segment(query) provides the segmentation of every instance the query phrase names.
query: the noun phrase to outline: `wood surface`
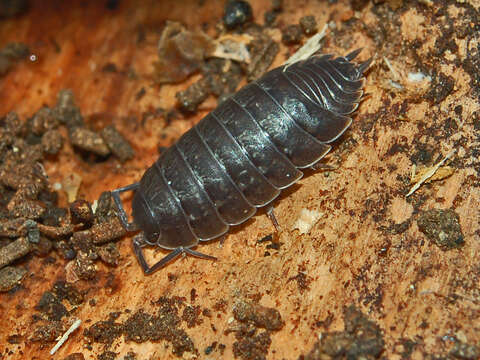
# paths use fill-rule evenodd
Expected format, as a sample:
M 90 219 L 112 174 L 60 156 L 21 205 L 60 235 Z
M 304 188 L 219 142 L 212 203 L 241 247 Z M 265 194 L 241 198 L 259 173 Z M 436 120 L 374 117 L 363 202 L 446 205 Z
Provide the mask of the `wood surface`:
M 201 246 L 199 250 L 220 258 L 216 263 L 186 256 L 151 276 L 144 276 L 131 251 L 131 236 L 118 241 L 121 257 L 119 266 L 112 269 L 97 261 L 98 274 L 94 281 L 78 281 L 74 286 L 86 291 L 85 300 L 72 314 L 84 322 L 52 358 L 61 359 L 77 351 L 92 360 L 106 349 L 97 342 L 87 349 L 84 330 L 115 312 L 122 312 L 120 321 L 128 316 L 124 310 L 155 312 L 155 301 L 162 296 L 183 298 L 202 309 L 211 309 L 223 299 L 227 304 L 225 312 L 215 311 L 199 325 L 185 329 L 199 353 L 183 353 L 184 358 L 233 358 L 234 334 L 224 332 L 232 326 L 232 309 L 238 299 L 248 299 L 278 310 L 286 325 L 272 334 L 267 359 L 294 359 L 309 352 L 322 333 L 344 330 L 344 308 L 352 304 L 381 328 L 385 344 L 383 356 L 389 359 L 446 356 L 456 341 L 475 345 L 480 343 L 480 214 L 479 159 L 478 90 L 462 63 L 473 50 L 478 52 L 479 36 L 452 34 L 458 51 L 445 50 L 438 58 L 426 56 L 440 45 L 436 41 L 449 27 L 476 26 L 462 21 L 465 3 L 440 1 L 413 3 L 367 4 L 355 11 L 350 2 L 285 1 L 277 22 L 279 28 L 295 23 L 304 15 L 315 15 L 320 27 L 328 21 L 337 27 L 327 33 L 323 47 L 325 53 L 343 54 L 362 46 L 361 61 L 375 55 L 375 62 L 367 75 L 365 90 L 367 95 L 354 116 L 354 125 L 324 162 L 336 168 L 331 171 L 309 171 L 298 184 L 286 190 L 275 204 L 275 212 L 282 231 L 275 235 L 282 246 L 264 257 L 267 248 L 256 241 L 276 231 L 264 211 L 230 233 L 223 243 L 213 242 Z M 0 48 L 12 41 L 25 42 L 36 59 L 19 62 L 0 81 L 0 116 L 14 110 L 25 120 L 44 105 L 54 106 L 59 89 L 70 88 L 89 126 L 97 130 L 113 123 L 135 149 L 136 157 L 123 165 L 113 158 L 97 163 L 86 163 L 67 142 L 58 157 L 45 162 L 45 168 L 52 185 L 74 172 L 83 177 L 79 196 L 93 202 L 102 192 L 135 182 L 158 155 L 158 146 L 168 146 L 215 106 L 215 99 L 209 98 L 192 117 L 180 116 L 167 123 L 161 115 L 144 116 L 175 106 L 175 93 L 197 79 L 198 75 L 181 84 L 157 86 L 152 79 L 153 63 L 157 58 L 157 42 L 166 20 L 179 20 L 193 31 L 206 27 L 212 37 L 223 13 L 223 1 L 121 1 L 115 10 L 107 9 L 103 1 L 31 1 L 27 12 L 17 17 L 0 20 Z M 45 359 L 54 343 L 41 344 L 27 340 L 35 327 L 32 317 L 40 297 L 57 281 L 65 278 L 65 260 L 52 252 L 55 262 L 33 257 L 25 264 L 28 274 L 17 291 L 0 294 L 0 359 Z M 465 243 L 460 249 L 444 251 L 420 232 L 416 220 L 422 210 L 453 208 L 458 215 Z M 421 186 L 410 198 L 406 198 L 414 156 L 419 150 L 419 144 L 425 144 L 436 160 L 455 148 L 454 173 L 448 178 Z M 120 336 L 111 347 L 121 360 L 128 351 L 136 352 L 138 359 L 176 358 L 167 342 L 126 342 Z M 418 72 L 423 59 L 425 67 L 452 78 L 455 86 L 440 102 L 426 98 L 433 85 L 407 82 L 407 73 Z M 307 235 L 291 229 L 303 208 L 320 212 L 322 216 Z M 270 0 L 251 1 L 255 21 L 263 24 L 263 15 L 271 6 Z M 273 65 L 280 65 L 296 48 L 282 45 Z M 204 350 L 215 341 L 226 346 L 223 355 L 217 350 L 206 356 Z M 415 59 L 407 49 L 416 39 L 419 44 L 415 51 L 420 57 Z M 451 134 L 443 126 L 450 117 L 457 126 Z M 405 232 L 386 231 L 409 220 Z M 373 12 L 378 6 L 389 9 L 382 19 Z M 17 345 L 6 342 L 13 333 L 22 337 Z M 397 80 L 385 64 L 384 56 L 398 73 Z M 119 71 L 106 72 L 101 69 L 112 62 Z M 135 96 L 143 87 L 147 92 L 139 101 Z M 465 2 L 478 11 L 479 1 Z M 391 85 L 391 79 L 404 87 L 401 91 Z M 66 194 L 60 194 L 60 200 L 66 206 Z M 308 284 L 302 288 L 299 273 Z M 460 114 L 453 109 L 462 104 Z M 191 302 L 192 288 L 197 297 Z M 405 7 L 393 12 L 398 4 Z

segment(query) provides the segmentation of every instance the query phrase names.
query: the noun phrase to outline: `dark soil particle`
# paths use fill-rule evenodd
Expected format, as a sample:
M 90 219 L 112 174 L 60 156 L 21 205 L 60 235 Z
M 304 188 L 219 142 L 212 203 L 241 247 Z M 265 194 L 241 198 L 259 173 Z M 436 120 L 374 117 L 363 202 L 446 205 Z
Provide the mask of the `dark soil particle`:
M 253 323 L 257 327 L 264 328 L 268 330 L 278 331 L 285 325 L 280 314 L 276 309 L 266 307 L 256 304 L 249 303 L 244 301 L 240 301 L 235 304 L 233 310 L 234 318 L 238 321 L 245 323 Z
M 432 79 L 431 87 L 425 96 L 427 100 L 434 104 L 438 104 L 444 100 L 454 89 L 454 81 L 453 77 L 444 75 L 443 72 L 439 74 L 435 73 Z
M 431 240 L 440 247 L 445 250 L 461 247 L 464 243 L 464 239 L 459 222 L 459 218 L 453 209 L 431 209 L 420 213 L 417 222 L 420 230 Z
M 1 248 L 0 249 L 0 268 L 1 268 L 24 256 L 29 253 L 32 249 L 31 244 L 27 238 L 22 237 Z
M 52 321 L 44 325 L 37 327 L 33 332 L 33 334 L 30 339 L 31 341 L 48 342 L 52 342 L 64 333 L 64 327 L 60 321 Z
M 6 292 L 12 289 L 23 279 L 27 272 L 24 268 L 8 266 L 0 269 L 0 292 Z
M 162 326 L 162 322 L 159 318 L 152 315 L 139 310 L 126 320 L 124 325 L 125 339 L 127 341 L 133 341 L 139 343 L 150 341 L 159 341 L 162 337 L 161 330 Z
M 129 352 L 124 356 L 123 360 L 133 360 L 137 359 L 136 354 L 136 353 L 129 351 L 131 352 Z
M 204 351 L 205 355 L 208 355 L 212 353 L 216 348 L 218 344 L 217 342 L 213 342 L 212 344 L 206 347 Z
M 111 315 L 109 320 L 97 322 L 85 331 L 84 335 L 92 341 L 106 344 L 110 346 L 114 340 L 123 334 L 126 342 L 133 341 L 138 343 L 142 343 L 148 341 L 158 341 L 165 340 L 171 343 L 173 353 L 178 356 L 182 356 L 184 352 L 198 353 L 192 341 L 185 331 L 179 327 L 181 323 L 181 319 L 178 314 L 178 307 L 184 302 L 180 299 L 163 297 L 154 303 L 159 307 L 156 314 L 149 314 L 142 310 L 137 311 L 130 316 L 122 323 L 115 322 L 115 318 Z M 194 312 L 198 315 L 196 309 Z
M 295 25 L 290 25 L 285 28 L 282 34 L 282 42 L 287 45 L 291 45 L 298 44 L 302 40 L 302 36 L 303 32 L 302 28 L 300 25 L 294 24 Z
M 124 162 L 133 158 L 135 154 L 133 149 L 127 141 L 118 131 L 113 125 L 109 125 L 102 130 L 100 134 L 103 139 L 113 154 L 122 162 Z
M 180 319 L 176 312 L 176 308 L 168 310 L 168 306 L 162 306 L 157 316 L 146 313 L 141 310 L 132 315 L 124 324 L 124 328 L 126 341 L 134 341 L 139 343 L 147 341 L 152 341 L 167 340 L 173 345 L 173 354 L 180 356 L 185 352 L 195 352 L 194 344 L 183 329 L 177 328 L 180 323 Z
M 110 351 L 105 351 L 98 356 L 98 360 L 116 360 L 117 358 L 117 353 Z
M 250 5 L 247 1 L 239 0 L 229 0 L 225 7 L 225 13 L 223 19 L 224 24 L 227 29 L 233 29 L 248 22 L 252 20 L 252 9 Z
M 120 255 L 119 251 L 115 243 L 108 243 L 108 244 L 98 247 L 97 251 L 99 256 L 102 261 L 108 265 L 113 266 L 118 266 Z
M 106 191 L 101 194 L 97 202 L 97 207 L 95 212 L 96 222 L 99 223 L 106 222 L 111 218 L 116 216 L 115 208 L 112 199 L 110 191 Z
M 287 280 L 291 281 L 293 280 L 297 282 L 298 290 L 299 288 L 300 293 L 302 293 L 307 290 L 309 290 L 309 285 L 312 280 L 312 278 L 306 275 L 304 271 L 303 269 L 303 271 L 299 271 L 297 275 L 290 278 Z
M 266 359 L 266 355 L 268 354 L 268 350 L 271 344 L 270 333 L 269 331 L 264 331 L 257 335 L 253 335 L 250 331 L 244 329 L 244 331 L 240 331 L 236 333 L 236 337 L 238 341 L 233 344 L 233 353 L 235 357 L 239 357 L 245 360 L 261 360 Z
M 63 138 L 60 132 L 59 131 L 54 129 L 55 130 L 49 130 L 43 134 L 42 138 L 41 139 L 42 150 L 47 154 L 51 155 L 55 155 L 59 152 L 63 145 Z
M 94 217 L 92 209 L 89 203 L 85 200 L 77 200 L 70 204 L 70 212 L 73 224 L 77 224 L 81 223 L 87 225 L 93 222 Z
M 96 224 L 89 229 L 77 232 L 74 235 L 75 241 L 86 242 L 90 242 L 98 245 L 106 243 L 120 238 L 126 234 L 126 232 L 117 217 L 110 217 L 107 221 L 97 224 Z
M 385 343 L 383 339 L 381 329 L 358 310 L 353 306 L 346 308 L 344 314 L 345 330 L 342 332 L 337 332 L 323 333 L 321 338 L 307 355 L 300 355 L 299 360 L 347 359 L 379 359 L 383 351 Z
M 22 340 L 22 336 L 18 334 L 12 334 L 14 335 L 9 335 L 7 338 L 7 342 L 10 344 L 20 344 L 20 343 Z
M 180 110 L 184 112 L 196 112 L 198 105 L 202 103 L 208 96 L 210 92 L 210 84 L 209 79 L 204 77 L 187 88 L 186 90 L 176 93 L 176 97 L 179 105 Z
M 76 288 L 71 284 L 64 281 L 59 281 L 54 284 L 53 288 L 53 292 L 59 300 L 66 300 L 72 305 L 81 305 L 84 301 L 84 295 Z
M 110 154 L 110 150 L 106 144 L 103 138 L 98 134 L 84 127 L 77 127 L 69 132 L 71 144 L 82 150 L 87 152 L 91 152 L 102 157 L 106 157 Z
M 309 15 L 301 18 L 300 17 L 299 23 L 301 27 L 304 34 L 308 36 L 314 34 L 317 30 L 317 23 L 314 16 L 310 15 Z
M 248 46 L 251 56 L 251 60 L 246 69 L 247 81 L 252 81 L 257 79 L 263 75 L 270 67 L 279 51 L 279 45 L 269 36 L 260 29 L 256 27 L 252 27 L 248 29 L 247 33 L 255 38 Z
M 194 327 L 203 323 L 203 320 L 199 317 L 202 312 L 200 306 L 186 306 L 183 311 L 182 318 L 182 320 L 186 322 L 188 328 L 190 328 Z
M 101 321 L 97 322 L 87 329 L 84 330 L 84 336 L 88 338 L 91 341 L 105 344 L 109 346 L 114 342 L 116 338 L 120 337 L 123 331 L 123 325 L 119 323 L 116 323 L 111 316 L 110 319 L 106 321 Z
M 477 346 L 457 341 L 454 346 L 450 353 L 453 357 L 460 359 L 468 360 L 472 360 L 479 359 L 480 357 L 480 348 Z
M 46 291 L 42 296 L 40 300 L 35 309 L 45 314 L 50 321 L 59 321 L 63 317 L 69 314 L 66 308 L 62 303 L 60 299 L 58 299 L 52 292 Z
M 84 355 L 81 353 L 73 353 L 64 358 L 63 360 L 85 360 Z

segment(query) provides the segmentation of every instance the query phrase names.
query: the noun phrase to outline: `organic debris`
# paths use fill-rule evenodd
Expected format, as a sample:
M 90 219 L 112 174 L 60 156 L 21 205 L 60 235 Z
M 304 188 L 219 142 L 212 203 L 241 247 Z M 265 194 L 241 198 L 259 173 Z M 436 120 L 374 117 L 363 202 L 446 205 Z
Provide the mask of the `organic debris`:
M 139 343 L 150 341 L 156 341 L 166 340 L 172 344 L 172 351 L 176 356 L 181 356 L 186 352 L 195 353 L 197 352 L 192 341 L 185 331 L 179 327 L 181 320 L 178 314 L 179 307 L 183 304 L 172 298 L 161 297 L 155 304 L 160 306 L 156 315 L 150 314 L 140 310 L 131 315 L 122 323 L 114 322 L 119 314 L 114 314 L 106 321 L 101 321 L 94 324 L 84 332 L 85 336 L 92 342 L 99 342 L 110 346 L 115 340 L 123 334 L 127 342 L 132 341 Z
M 428 169 L 416 182 L 409 191 L 406 196 L 407 197 L 414 193 L 422 184 L 432 177 L 443 164 L 455 153 L 455 150 L 452 150 L 439 162 L 433 166 Z
M 347 359 L 379 359 L 383 351 L 385 344 L 380 327 L 369 319 L 352 305 L 344 310 L 345 331 L 341 332 L 337 332 L 323 333 L 320 340 L 316 342 L 312 350 L 306 355 L 299 356 L 299 360 Z
M 158 48 L 159 60 L 154 64 L 155 70 L 154 75 L 156 82 L 160 84 L 167 83 L 175 83 L 183 81 L 188 77 L 201 69 L 201 66 L 205 58 L 214 51 L 215 45 L 210 37 L 201 32 L 193 32 L 189 31 L 180 23 L 168 21 L 166 26 L 163 31 L 159 43 Z
M 233 352 L 236 357 L 240 357 L 245 360 L 262 359 L 266 359 L 271 342 L 270 336 L 273 331 L 278 331 L 283 328 L 284 322 L 278 310 L 247 302 L 242 300 L 237 302 L 233 309 L 234 318 L 241 323 L 238 327 L 228 330 L 228 332 L 234 332 L 237 340 L 233 345 Z M 266 331 L 256 332 L 260 328 L 266 329 Z
M 35 256 L 47 256 L 51 250 L 55 249 L 68 260 L 74 260 L 69 266 L 68 279 L 93 279 L 96 273 L 96 268 L 93 261 L 98 258 L 112 266 L 118 265 L 119 253 L 114 244 L 108 244 L 124 235 L 125 231 L 105 200 L 99 201 L 98 215 L 93 213 L 91 204 L 84 200 L 76 200 L 83 178 L 73 172 L 64 177 L 62 184 L 50 185 L 42 163 L 45 157 L 49 157 L 60 150 L 63 139 L 58 129 L 62 124 L 66 126 L 72 144 L 94 153 L 104 156 L 112 150 L 122 161 L 132 156 L 131 150 L 113 127 L 106 127 L 102 134 L 109 140 L 106 144 L 101 136 L 87 128 L 75 103 L 72 92 L 67 90 L 61 90 L 58 95 L 57 106 L 52 110 L 45 106 L 24 123 L 13 112 L 0 119 L 0 241 L 0 268 L 5 267 L 31 253 Z M 9 267 L 2 274 L 0 291 L 8 291 L 24 277 L 25 269 Z M 54 186 L 56 190 L 63 189 L 67 194 L 70 210 L 57 207 L 58 194 L 50 189 Z
M 21 281 L 27 272 L 24 268 L 18 267 L 8 266 L 0 269 L 0 292 L 6 292 L 12 289 L 16 285 L 21 282 Z
M 442 210 L 444 209 L 432 209 L 430 210 L 421 212 L 417 221 L 419 229 L 431 240 L 435 242 L 435 244 L 446 250 L 461 247 L 465 243 L 459 222 L 459 216 L 454 210 L 450 209 Z

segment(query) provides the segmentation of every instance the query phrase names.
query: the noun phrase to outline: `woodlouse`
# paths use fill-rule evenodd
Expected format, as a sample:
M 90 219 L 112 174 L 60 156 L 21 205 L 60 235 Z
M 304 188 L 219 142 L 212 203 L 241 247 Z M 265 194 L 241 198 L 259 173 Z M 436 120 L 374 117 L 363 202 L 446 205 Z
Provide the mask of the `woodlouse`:
M 257 80 L 248 84 L 220 105 L 180 138 L 178 142 L 165 151 L 145 173 L 139 182 L 111 191 L 119 211 L 119 218 L 128 231 L 143 230 L 143 236 L 134 238 L 133 247 L 140 264 L 146 274 L 154 272 L 182 253 L 208 259 L 216 259 L 192 249 L 201 241 L 206 241 L 219 237 L 227 232 L 230 226 L 241 224 L 254 215 L 256 208 L 265 206 L 273 201 L 280 193 L 281 189 L 288 187 L 299 180 L 303 174 L 299 169 L 311 167 L 327 154 L 332 147 L 328 144 L 337 139 L 350 125 L 352 120 L 348 115 L 356 109 L 362 96 L 363 74 L 372 60 L 357 64 L 351 62 L 359 53 L 360 49 L 342 57 L 318 54 L 287 66 L 282 66 L 270 71 Z M 156 245 L 173 251 L 150 268 L 145 260 L 142 249 L 146 245 Z M 129 223 L 118 194 L 135 189 L 132 205 L 133 222 Z

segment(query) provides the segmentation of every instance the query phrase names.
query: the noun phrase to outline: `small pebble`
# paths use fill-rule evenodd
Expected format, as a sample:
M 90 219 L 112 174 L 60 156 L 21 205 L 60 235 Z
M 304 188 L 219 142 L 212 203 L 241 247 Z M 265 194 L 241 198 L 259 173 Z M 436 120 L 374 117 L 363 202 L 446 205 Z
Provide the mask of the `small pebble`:
M 247 1 L 237 0 L 231 0 L 226 3 L 225 12 L 223 20 L 225 25 L 227 29 L 232 29 L 245 23 L 252 19 L 252 9 L 250 5 Z

